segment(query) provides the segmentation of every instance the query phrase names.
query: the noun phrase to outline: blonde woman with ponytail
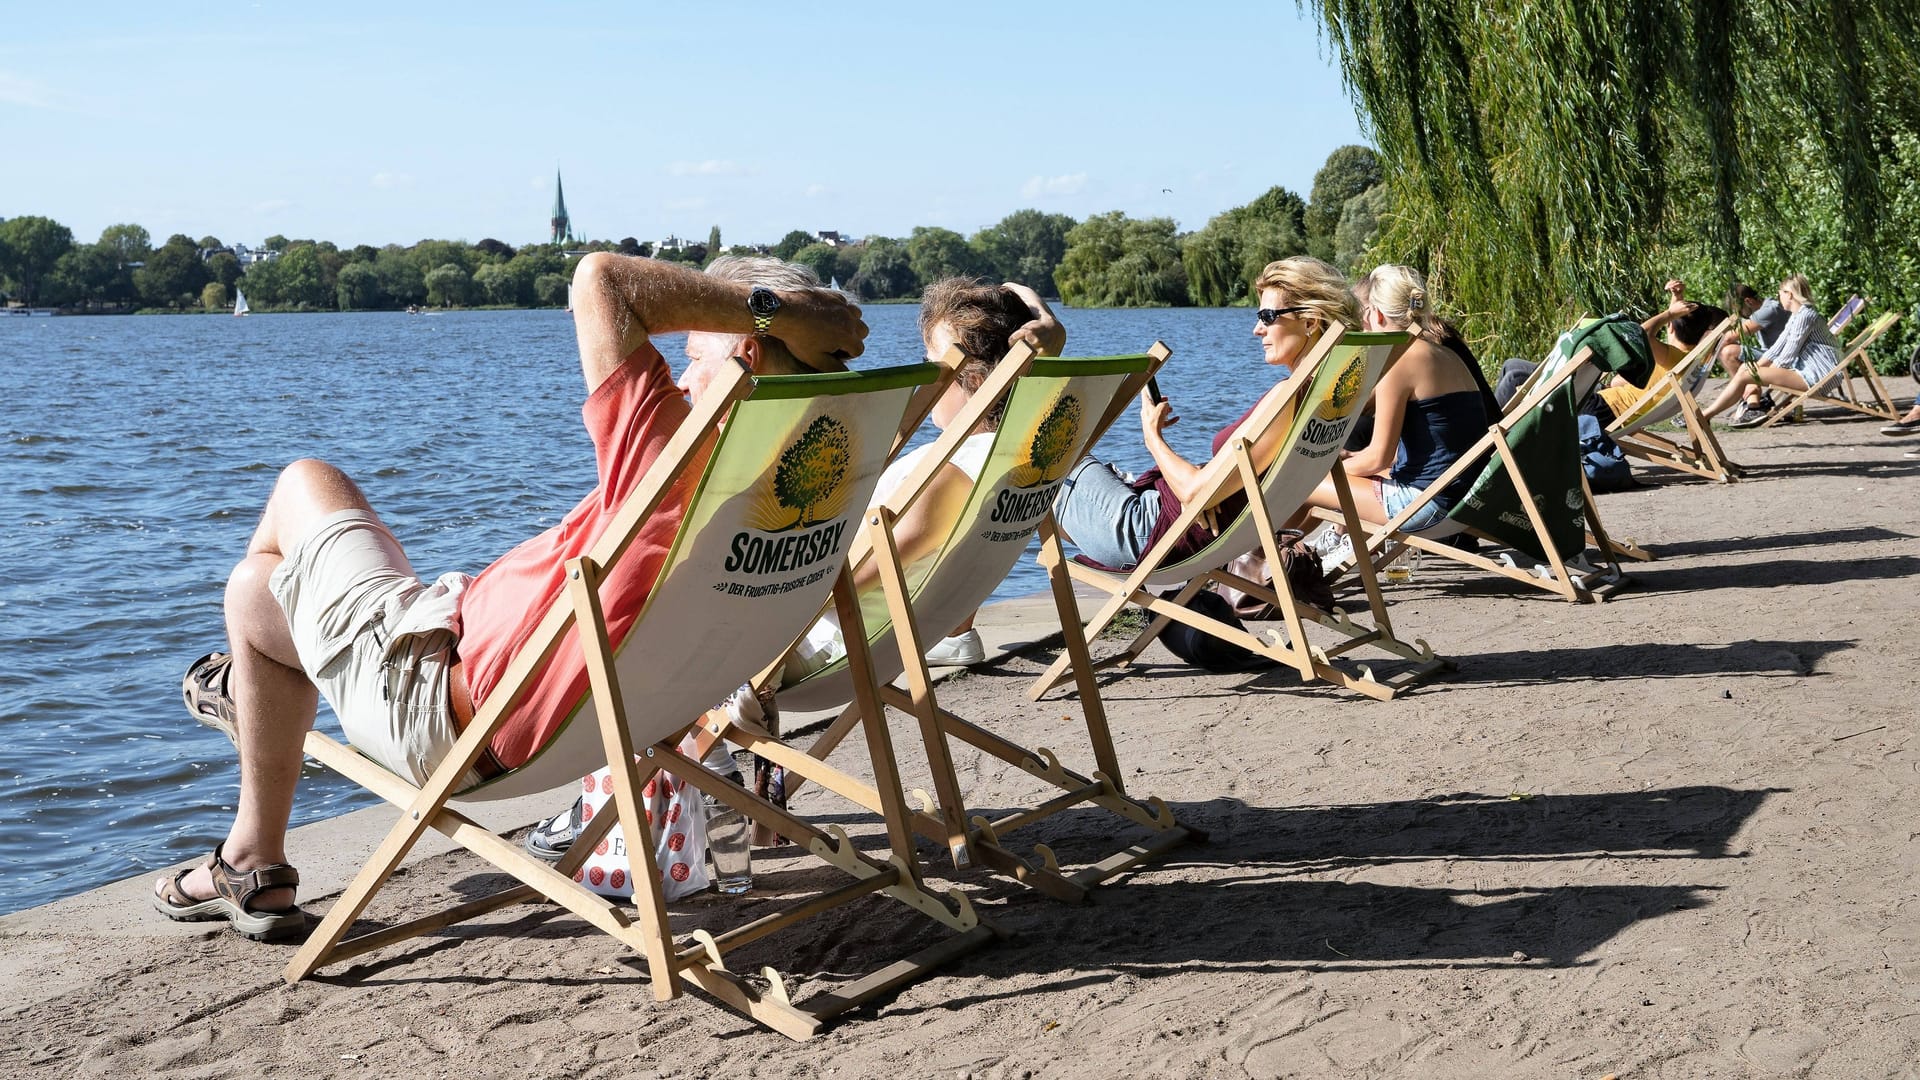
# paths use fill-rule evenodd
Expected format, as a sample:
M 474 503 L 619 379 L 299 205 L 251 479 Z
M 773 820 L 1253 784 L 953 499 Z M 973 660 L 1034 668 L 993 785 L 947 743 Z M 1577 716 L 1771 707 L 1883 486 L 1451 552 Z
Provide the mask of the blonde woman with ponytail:
M 1742 409 L 1729 421 L 1732 427 L 1752 427 L 1765 421 L 1772 411 L 1772 402 L 1765 389 L 1768 385 L 1801 392 L 1829 374 L 1839 362 L 1838 345 L 1812 301 L 1810 286 L 1804 275 L 1795 273 L 1781 280 L 1777 295 L 1779 305 L 1789 313 L 1785 328 L 1754 364 L 1734 366 L 1731 379 L 1716 400 L 1703 410 L 1703 415 L 1710 418 L 1740 403 Z
M 1485 433 L 1489 422 L 1481 383 L 1461 357 L 1443 344 L 1450 333 L 1438 317 L 1423 277 L 1412 267 L 1383 264 L 1366 277 L 1363 290 L 1367 298 L 1362 314 L 1367 331 L 1409 331 L 1414 339 L 1397 351 L 1375 388 L 1370 404 L 1373 420 L 1371 437 L 1363 447 L 1342 451 L 1340 467 L 1351 477 L 1369 482 L 1350 484 L 1360 517 L 1381 525 L 1404 509 Z M 1417 532 L 1440 522 L 1461 493 L 1451 490 L 1436 497 L 1402 527 Z M 1338 510 L 1340 504 L 1331 476 L 1309 498 L 1307 505 Z

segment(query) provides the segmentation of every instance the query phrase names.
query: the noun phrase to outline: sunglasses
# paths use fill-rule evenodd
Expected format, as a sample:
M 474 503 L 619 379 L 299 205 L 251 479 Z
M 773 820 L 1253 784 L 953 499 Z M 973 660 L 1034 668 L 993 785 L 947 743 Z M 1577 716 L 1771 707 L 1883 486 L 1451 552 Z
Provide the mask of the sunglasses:
M 1271 326 L 1284 316 L 1308 312 L 1312 308 L 1305 306 L 1290 306 L 1274 309 L 1261 308 L 1255 312 L 1259 324 L 1264 327 Z

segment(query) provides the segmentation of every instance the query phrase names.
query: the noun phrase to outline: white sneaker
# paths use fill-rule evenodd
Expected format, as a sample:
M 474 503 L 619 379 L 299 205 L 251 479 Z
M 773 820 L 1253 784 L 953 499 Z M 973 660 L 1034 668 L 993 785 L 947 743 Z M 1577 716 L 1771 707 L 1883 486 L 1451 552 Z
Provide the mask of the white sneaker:
M 1326 562 L 1329 556 L 1344 544 L 1351 550 L 1345 533 L 1341 528 L 1330 523 L 1326 523 L 1305 540 L 1306 545 L 1310 548 Z
M 926 662 L 932 666 L 968 666 L 985 661 L 984 643 L 975 629 L 969 629 L 960 634 L 944 638 L 929 649 L 925 655 Z

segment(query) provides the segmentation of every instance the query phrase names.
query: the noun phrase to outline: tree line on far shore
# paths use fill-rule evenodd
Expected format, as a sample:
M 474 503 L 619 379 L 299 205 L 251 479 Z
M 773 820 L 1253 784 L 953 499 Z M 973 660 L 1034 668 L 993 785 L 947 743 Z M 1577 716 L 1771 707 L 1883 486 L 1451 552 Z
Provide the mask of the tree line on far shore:
M 1362 262 L 1385 210 L 1380 161 L 1368 147 L 1348 146 L 1335 150 L 1318 173 L 1308 199 L 1278 185 L 1248 204 L 1218 214 L 1197 231 L 1181 233 L 1169 217 L 1135 219 L 1117 211 L 1080 220 L 1024 208 L 969 236 L 940 227 L 917 227 L 907 236 L 832 242 L 795 229 L 773 244 L 723 246 L 717 225 L 706 241 L 658 251 L 633 237 L 572 246 L 428 240 L 408 246 L 342 248 L 328 241 L 267 237 L 261 250 L 278 254 L 246 265 L 218 237 L 175 234 L 156 246 L 146 229 L 136 224 L 111 225 L 92 243 L 76 240 L 69 228 L 46 217 L 22 216 L 0 221 L 0 290 L 17 303 L 91 311 L 228 309 L 241 289 L 253 310 L 323 311 L 393 310 L 411 307 L 557 307 L 565 304 L 573 265 L 583 252 L 604 250 L 703 265 L 719 254 L 769 254 L 806 265 L 865 300 L 912 300 L 932 281 L 957 275 L 1019 281 L 1077 307 L 1220 306 L 1250 303 L 1249 283 L 1267 261 L 1308 252 L 1352 269 Z

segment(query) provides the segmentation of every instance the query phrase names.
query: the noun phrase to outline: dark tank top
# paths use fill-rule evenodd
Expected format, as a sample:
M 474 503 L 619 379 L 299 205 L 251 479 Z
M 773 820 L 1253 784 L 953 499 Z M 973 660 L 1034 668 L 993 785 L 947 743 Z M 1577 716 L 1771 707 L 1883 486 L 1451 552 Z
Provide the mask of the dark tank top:
M 1451 467 L 1487 430 L 1488 420 L 1480 391 L 1476 388 L 1409 401 L 1402 427 L 1397 457 L 1388 475 L 1396 482 L 1423 490 Z

